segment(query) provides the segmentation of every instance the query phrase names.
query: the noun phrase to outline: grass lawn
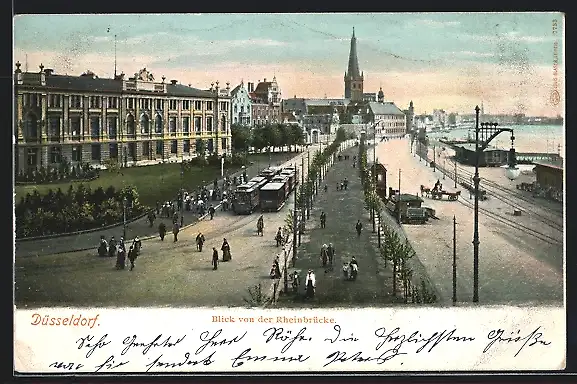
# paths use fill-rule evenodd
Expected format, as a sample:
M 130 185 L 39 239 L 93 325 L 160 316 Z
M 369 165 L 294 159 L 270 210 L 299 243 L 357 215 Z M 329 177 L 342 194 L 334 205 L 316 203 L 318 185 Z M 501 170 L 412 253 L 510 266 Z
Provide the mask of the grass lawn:
M 119 190 L 125 185 L 132 185 L 136 187 L 139 194 L 139 200 L 143 204 L 153 207 L 157 200 L 162 201 L 177 193 L 181 185 L 180 164 L 172 163 L 147 166 L 125 168 L 121 169 L 121 173 L 113 173 L 103 170 L 98 179 L 85 183 L 94 190 L 100 186 L 105 189 L 112 185 Z M 184 173 L 184 186 L 188 191 L 196 190 L 199 186 L 210 184 L 216 177 L 220 178 L 220 167 L 207 167 L 203 168 L 192 168 Z M 17 203 L 28 193 L 33 193 L 35 189 L 42 195 L 52 188 L 55 192 L 59 187 L 65 193 L 71 184 L 75 186 L 79 184 L 78 182 L 65 182 L 37 185 L 21 185 L 15 186 L 15 202 Z M 269 162 L 269 154 L 263 153 L 248 155 L 248 161 L 260 166 L 260 169 L 267 167 Z M 270 162 L 274 165 L 278 162 L 282 162 L 296 155 L 296 153 L 271 153 Z M 225 174 L 238 171 L 241 167 L 225 167 Z

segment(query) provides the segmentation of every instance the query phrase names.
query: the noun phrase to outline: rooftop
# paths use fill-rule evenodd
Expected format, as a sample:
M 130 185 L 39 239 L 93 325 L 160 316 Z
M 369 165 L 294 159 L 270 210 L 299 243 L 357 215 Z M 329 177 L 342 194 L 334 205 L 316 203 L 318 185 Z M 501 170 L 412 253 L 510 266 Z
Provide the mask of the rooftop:
M 370 102 L 369 107 L 374 115 L 405 115 L 393 102 L 386 102 L 382 103 L 376 102 Z
M 540 166 L 555 169 L 559 170 L 563 170 L 564 168 L 563 160 L 561 158 L 561 161 L 559 162 L 543 161 L 533 161 L 533 164 L 537 166 Z
M 466 143 L 464 144 L 456 144 L 453 146 L 458 147 L 466 149 L 464 150 L 473 151 L 474 153 L 475 149 L 475 144 L 473 143 Z M 496 147 L 494 146 L 489 146 L 483 150 L 486 151 L 494 151 L 498 150 L 505 151 L 509 151 L 509 149 Z

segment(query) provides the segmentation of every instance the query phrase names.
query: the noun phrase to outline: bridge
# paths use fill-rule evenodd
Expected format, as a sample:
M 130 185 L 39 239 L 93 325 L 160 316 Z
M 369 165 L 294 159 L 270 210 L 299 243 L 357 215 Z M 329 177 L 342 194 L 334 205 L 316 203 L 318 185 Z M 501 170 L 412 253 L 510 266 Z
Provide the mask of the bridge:
M 556 153 L 536 153 L 530 152 L 522 153 L 516 152 L 516 161 L 528 162 L 543 161 L 548 161 L 554 163 L 558 163 L 562 161 L 562 157 Z

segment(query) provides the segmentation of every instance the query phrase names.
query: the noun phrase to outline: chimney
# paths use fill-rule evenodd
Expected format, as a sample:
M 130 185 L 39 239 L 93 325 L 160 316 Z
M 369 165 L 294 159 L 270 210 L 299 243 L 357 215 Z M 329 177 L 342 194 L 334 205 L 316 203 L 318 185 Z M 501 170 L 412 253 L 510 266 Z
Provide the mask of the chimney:
M 171 84 L 174 85 L 176 85 L 178 81 L 176 80 L 171 80 Z
M 53 69 L 44 69 L 44 72 L 46 76 L 48 76 L 53 75 L 54 71 Z

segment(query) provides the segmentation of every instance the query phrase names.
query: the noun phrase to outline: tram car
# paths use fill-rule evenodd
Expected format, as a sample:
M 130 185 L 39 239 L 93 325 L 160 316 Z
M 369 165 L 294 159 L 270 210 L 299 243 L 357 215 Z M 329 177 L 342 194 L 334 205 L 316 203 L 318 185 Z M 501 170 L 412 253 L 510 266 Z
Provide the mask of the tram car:
M 258 176 L 267 178 L 268 181 L 271 181 L 273 177 L 279 174 L 281 174 L 280 173 L 282 169 L 279 167 L 271 167 L 261 170 Z
M 247 182 L 250 183 L 255 183 L 257 184 L 257 188 L 259 189 L 269 181 L 266 177 L 257 176 L 252 178 Z
M 284 205 L 286 201 L 286 183 L 273 182 L 269 182 L 260 189 L 260 207 L 263 212 L 270 211 L 279 211 Z
M 293 170 L 289 170 L 285 168 L 281 172 L 279 176 L 288 178 L 288 193 L 292 192 L 296 185 L 297 179 L 296 174 Z
M 232 209 L 235 214 L 251 214 L 255 209 L 259 207 L 260 203 L 260 194 L 259 187 L 258 183 L 252 182 L 248 182 L 238 186 L 234 192 L 232 202 Z
M 284 184 L 285 196 L 285 201 L 289 196 L 291 191 L 290 188 L 290 180 L 288 176 L 284 175 L 283 176 L 282 173 L 272 178 L 271 183 L 279 183 Z

